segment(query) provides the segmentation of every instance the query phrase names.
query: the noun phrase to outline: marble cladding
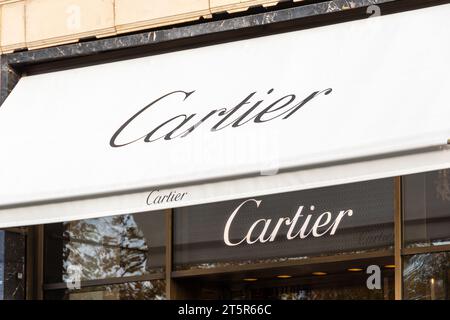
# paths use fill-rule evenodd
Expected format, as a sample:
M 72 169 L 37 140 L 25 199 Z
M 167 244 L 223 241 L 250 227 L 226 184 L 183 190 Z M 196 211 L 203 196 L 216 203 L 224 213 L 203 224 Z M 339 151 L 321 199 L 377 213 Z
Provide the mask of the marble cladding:
M 20 300 L 25 299 L 25 276 L 26 236 L 19 233 L 4 231 L 0 231 L 0 299 L 5 300 Z

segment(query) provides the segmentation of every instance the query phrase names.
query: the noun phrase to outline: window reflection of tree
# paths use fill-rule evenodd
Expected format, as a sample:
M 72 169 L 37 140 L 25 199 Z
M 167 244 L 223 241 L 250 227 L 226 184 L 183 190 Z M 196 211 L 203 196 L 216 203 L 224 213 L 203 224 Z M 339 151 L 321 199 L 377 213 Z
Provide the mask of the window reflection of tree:
M 135 276 L 147 274 L 146 264 L 148 257 L 148 246 L 142 232 L 138 227 L 132 215 L 122 215 L 95 219 L 91 219 L 65 223 L 65 228 L 64 237 L 66 240 L 64 247 L 64 279 L 67 280 L 67 271 L 71 265 L 80 265 L 82 271 L 81 280 L 99 279 L 116 277 Z
M 438 288 L 437 293 L 435 296 L 436 299 L 448 299 L 446 291 L 450 291 L 448 275 L 450 267 L 450 252 L 442 252 L 438 253 L 420 254 L 408 257 L 405 260 L 404 276 L 405 298 L 407 299 L 416 300 L 431 299 L 432 281 L 434 281 L 434 285 L 439 282 L 444 288 Z

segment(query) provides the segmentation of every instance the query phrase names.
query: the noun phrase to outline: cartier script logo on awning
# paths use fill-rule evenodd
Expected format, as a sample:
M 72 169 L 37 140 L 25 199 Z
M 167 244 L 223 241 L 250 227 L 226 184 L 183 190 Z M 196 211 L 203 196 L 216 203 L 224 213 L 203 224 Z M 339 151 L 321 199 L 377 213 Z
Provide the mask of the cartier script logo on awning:
M 320 91 L 314 91 L 306 97 L 299 100 L 295 94 L 291 94 L 277 98 L 266 104 L 265 100 L 259 100 L 253 103 L 252 99 L 257 92 L 253 92 L 248 95 L 240 102 L 236 106 L 229 109 L 225 108 L 214 109 L 202 115 L 196 113 L 188 114 L 181 114 L 174 117 L 170 118 L 153 128 L 148 128 L 142 135 L 127 141 L 118 142 L 120 134 L 128 127 L 132 126 L 134 120 L 153 107 L 161 106 L 166 98 L 173 95 L 180 95 L 180 103 L 185 101 L 196 91 L 191 91 L 187 92 L 182 90 L 173 91 L 162 96 L 153 101 L 140 110 L 120 126 L 110 139 L 110 146 L 115 148 L 125 146 L 141 140 L 147 143 L 162 139 L 167 140 L 185 137 L 191 133 L 200 126 L 209 126 L 211 132 L 219 131 L 229 127 L 234 128 L 244 125 L 252 121 L 257 124 L 274 120 L 281 117 L 282 121 L 288 119 L 306 104 L 313 99 L 321 95 L 327 95 L 332 92 L 331 88 Z M 270 89 L 267 93 L 268 96 L 272 94 L 275 89 Z
M 284 233 L 287 240 L 302 239 L 309 237 L 321 237 L 325 235 L 333 236 L 336 232 L 342 220 L 346 217 L 350 217 L 354 214 L 352 209 L 342 210 L 335 214 L 329 211 L 324 212 L 319 214 L 315 212 L 315 206 L 311 206 L 307 209 L 303 206 L 299 206 L 295 214 L 292 218 L 286 217 L 280 217 L 277 221 L 270 219 L 258 219 L 252 224 L 246 233 L 241 235 L 237 240 L 230 239 L 230 231 L 233 227 L 235 217 L 238 215 L 241 208 L 248 203 L 252 203 L 258 208 L 263 200 L 248 199 L 240 204 L 232 213 L 229 217 L 225 225 L 223 238 L 226 246 L 237 246 L 243 244 L 247 244 L 251 245 L 257 243 L 273 242 L 280 233 Z M 256 229 L 262 231 L 255 232 Z

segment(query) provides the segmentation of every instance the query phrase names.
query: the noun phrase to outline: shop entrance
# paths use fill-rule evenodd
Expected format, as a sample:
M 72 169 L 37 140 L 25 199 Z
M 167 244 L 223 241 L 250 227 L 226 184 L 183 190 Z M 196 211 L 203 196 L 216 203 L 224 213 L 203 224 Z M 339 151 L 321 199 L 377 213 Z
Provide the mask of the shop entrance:
M 333 262 L 333 261 L 286 267 L 271 267 L 258 270 L 245 270 L 226 273 L 189 276 L 175 280 L 177 295 L 180 299 L 222 299 L 245 300 L 255 299 L 264 300 L 316 300 L 339 299 L 374 299 L 387 300 L 394 299 L 394 274 L 395 266 L 393 262 L 393 257 L 384 257 L 380 258 Z M 367 273 L 369 266 L 375 269 L 379 268 L 379 279 L 375 279 L 374 271 Z M 367 283 L 370 276 L 369 283 L 370 289 Z

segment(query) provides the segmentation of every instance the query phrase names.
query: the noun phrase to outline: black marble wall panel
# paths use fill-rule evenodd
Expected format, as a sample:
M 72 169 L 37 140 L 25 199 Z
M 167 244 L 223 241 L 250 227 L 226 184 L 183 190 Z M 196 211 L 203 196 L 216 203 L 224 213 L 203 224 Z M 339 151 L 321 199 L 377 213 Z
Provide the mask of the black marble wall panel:
M 4 298 L 4 267 L 5 259 L 4 255 L 5 249 L 4 244 L 5 232 L 6 231 L 0 230 L 0 300 L 3 300 Z
M 0 279 L 1 282 L 0 297 L 5 300 L 20 300 L 25 299 L 25 282 L 26 284 L 25 276 L 26 236 L 19 233 L 5 231 L 1 231 L 0 242 L 0 270 L 1 274 Z
M 6 56 L 0 56 L 0 106 L 15 86 L 19 80 L 21 75 L 18 71 L 11 67 L 7 61 Z

